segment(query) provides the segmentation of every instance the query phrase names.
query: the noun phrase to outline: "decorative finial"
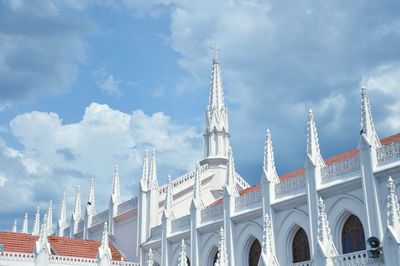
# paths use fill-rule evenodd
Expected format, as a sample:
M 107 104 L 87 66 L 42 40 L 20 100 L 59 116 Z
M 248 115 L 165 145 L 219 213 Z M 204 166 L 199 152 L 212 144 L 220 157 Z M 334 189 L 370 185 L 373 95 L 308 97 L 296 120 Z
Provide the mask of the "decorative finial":
M 112 197 L 114 201 L 115 202 L 113 203 L 118 205 L 120 201 L 120 177 L 118 163 L 117 165 L 116 163 L 113 177 L 112 188 Z
M 267 178 L 270 182 L 273 182 L 278 183 L 279 181 L 275 166 L 274 155 L 272 143 L 272 137 L 269 129 L 267 129 L 264 150 L 264 161 L 263 166 L 264 172 Z
M 24 218 L 22 229 L 22 231 L 20 232 L 27 234 L 28 232 L 28 215 L 26 212 Z
M 147 262 L 146 265 L 149 266 L 153 266 L 154 263 L 153 258 L 153 253 L 151 247 L 148 252 L 147 258 Z
M 221 266 L 228 266 L 228 259 L 226 247 L 225 236 L 223 228 L 221 226 L 220 233 L 220 239 L 218 247 L 218 255 L 216 265 Z
M 388 226 L 392 226 L 398 234 L 400 237 L 400 206 L 398 202 L 398 198 L 395 192 L 396 188 L 392 178 L 390 177 L 389 176 L 387 183 L 388 194 L 387 197 L 387 224 Z
M 210 48 L 214 51 L 214 56 L 213 60 L 215 60 L 212 62 L 217 63 L 218 63 L 218 53 L 221 49 L 217 47 L 217 44 L 213 44 L 215 45 Z
M 48 235 L 52 235 L 53 233 L 53 224 L 52 207 L 52 200 L 50 200 L 48 209 L 47 214 L 47 226 L 46 224 L 47 229 L 47 233 Z
M 313 112 L 312 111 L 310 107 L 308 117 L 308 123 L 307 130 L 308 134 L 307 139 L 307 152 L 308 156 L 312 159 L 314 164 L 316 164 L 320 166 L 324 166 L 325 164 L 320 152 L 317 129 L 316 130 L 316 125 Z
M 87 212 L 89 216 L 93 216 L 96 214 L 95 201 L 95 191 L 94 182 L 94 178 L 92 177 L 90 181 L 88 196 L 87 205 Z
M 321 197 L 320 197 L 318 201 L 318 238 L 321 242 L 322 243 L 327 244 L 325 243 L 330 243 L 332 240 L 330 232 L 329 224 L 326 213 L 325 212 L 325 205 Z
M 367 89 L 364 87 L 362 87 L 361 90 L 361 135 L 363 135 L 367 138 L 371 145 L 373 145 L 377 147 L 381 147 L 381 144 L 379 139 L 375 130 L 371 109 L 367 93 Z
M 12 232 L 16 233 L 17 231 L 17 220 L 15 219 L 13 223 Z
M 183 238 L 181 241 L 181 249 L 179 258 L 178 262 L 178 266 L 188 266 L 187 261 L 187 259 L 185 249 L 185 243 Z
M 173 184 L 172 179 L 170 173 L 168 176 L 168 183 L 166 197 L 165 202 L 164 209 L 168 218 L 173 218 Z
M 40 208 L 41 207 L 37 206 L 35 218 L 34 227 L 33 225 L 32 235 L 39 235 L 40 233 Z

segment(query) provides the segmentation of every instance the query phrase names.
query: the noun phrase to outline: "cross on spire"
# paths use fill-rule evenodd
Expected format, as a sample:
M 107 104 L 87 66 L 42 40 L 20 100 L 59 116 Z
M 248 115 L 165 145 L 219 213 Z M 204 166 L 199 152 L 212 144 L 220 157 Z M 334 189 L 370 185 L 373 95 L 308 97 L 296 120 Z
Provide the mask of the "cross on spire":
M 218 48 L 217 44 L 214 44 L 214 45 L 210 47 L 214 52 L 214 59 L 218 59 L 218 52 L 222 49 Z

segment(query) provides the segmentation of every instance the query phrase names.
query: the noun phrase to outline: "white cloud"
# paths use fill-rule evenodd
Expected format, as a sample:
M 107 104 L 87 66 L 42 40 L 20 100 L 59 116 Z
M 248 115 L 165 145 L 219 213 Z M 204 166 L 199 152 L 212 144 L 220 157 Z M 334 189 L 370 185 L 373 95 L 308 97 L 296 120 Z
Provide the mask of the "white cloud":
M 80 122 L 68 124 L 63 124 L 57 113 L 33 112 L 17 115 L 10 123 L 10 131 L 24 147 L 20 150 L 10 148 L 0 141 L 0 168 L 5 173 L 0 175 L 0 194 L 5 196 L 0 197 L 0 205 L 7 206 L 5 212 L 10 212 L 15 208 L 21 209 L 33 208 L 32 204 L 40 204 L 45 205 L 47 200 L 52 199 L 56 202 L 64 190 L 72 201 L 75 186 L 79 184 L 84 189 L 90 177 L 95 177 L 96 192 L 98 196 L 99 208 L 106 208 L 114 164 L 118 163 L 121 171 L 123 198 L 129 198 L 136 194 L 136 184 L 139 180 L 142 161 L 142 153 L 145 148 L 156 148 L 160 183 L 164 182 L 168 172 L 179 174 L 186 170 L 195 167 L 191 164 L 201 157 L 201 134 L 191 127 L 176 124 L 172 119 L 161 112 L 149 116 L 140 110 L 136 110 L 129 114 L 111 108 L 105 104 L 92 103 L 86 109 Z M 18 198 L 17 194 L 24 194 L 23 198 Z M 1 177 L 7 175 L 7 182 Z M 5 200 L 13 203 L 7 205 Z
M 5 184 L 7 180 L 7 178 L 5 176 L 1 175 L 0 176 L 0 187 L 3 187 Z
M 372 92 L 378 92 L 385 97 L 384 106 L 386 113 L 384 120 L 378 123 L 380 127 L 386 132 L 398 131 L 400 127 L 400 62 L 395 63 L 393 62 L 391 63 L 383 64 L 379 66 L 374 69 L 367 75 L 363 78 L 362 83 L 364 85 Z M 380 95 L 376 95 L 379 97 Z
M 112 96 L 117 96 L 121 94 L 119 87 L 121 83 L 121 81 L 119 80 L 115 80 L 113 76 L 114 75 L 108 75 L 108 77 L 102 81 L 99 82 L 99 88 L 103 91 Z

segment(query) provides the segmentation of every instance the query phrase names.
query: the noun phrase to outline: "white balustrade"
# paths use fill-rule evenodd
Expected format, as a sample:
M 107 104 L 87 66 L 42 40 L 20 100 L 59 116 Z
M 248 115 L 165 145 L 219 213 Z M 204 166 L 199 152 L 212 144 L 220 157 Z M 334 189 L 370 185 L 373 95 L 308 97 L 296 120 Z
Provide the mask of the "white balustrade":
M 237 197 L 235 199 L 235 208 L 236 210 L 247 209 L 247 207 L 261 202 L 262 201 L 262 197 L 261 190 L 256 190 Z
M 223 204 L 221 203 L 217 203 L 219 204 L 209 206 L 202 210 L 201 213 L 201 222 L 204 222 L 209 221 L 213 219 L 222 219 L 223 217 Z
M 275 184 L 275 192 L 276 196 L 280 196 L 297 191 L 301 189 L 305 188 L 306 184 L 305 176 L 303 175 L 299 175 L 279 183 Z
M 97 214 L 94 217 L 93 215 L 92 222 L 92 226 L 102 223 L 103 223 L 108 220 L 109 216 L 109 212 L 110 211 L 106 210 L 102 212 Z
M 140 266 L 140 263 L 131 262 L 121 261 L 113 261 L 112 260 L 111 265 L 124 266 Z
M 34 262 L 35 260 L 35 255 L 32 253 L 28 253 L 10 252 L 3 252 L 1 253 L 0 254 L 0 261 L 13 261 L 30 262 Z
M 381 147 L 376 150 L 377 156 L 378 165 L 381 166 L 392 162 L 398 160 L 400 160 L 400 142 L 395 142 Z
M 67 256 L 51 255 L 49 258 L 49 262 L 55 264 L 66 265 L 64 264 L 71 265 L 91 266 L 97 266 L 97 262 L 98 263 L 96 259 L 92 258 L 75 257 Z
M 172 221 L 171 226 L 171 228 L 173 232 L 181 230 L 188 229 L 190 228 L 190 215 L 186 215 L 186 216 L 181 217 Z
M 235 174 L 235 180 L 245 189 L 250 187 L 250 185 L 246 182 L 244 178 L 242 178 L 236 171 Z
M 151 237 L 160 235 L 162 230 L 162 225 L 158 225 L 158 226 L 151 228 Z
M 360 251 L 339 255 L 332 258 L 332 261 L 334 265 L 342 266 L 363 265 L 380 265 L 384 263 L 383 255 L 378 258 L 370 258 L 368 255 L 366 250 L 362 250 L 364 251 Z
M 192 170 L 194 171 L 189 172 L 184 175 L 173 180 L 173 187 L 176 187 L 187 182 L 188 181 L 194 179 L 196 172 L 196 170 Z M 201 166 L 199 170 L 200 174 L 201 174 L 208 170 L 208 164 L 204 164 L 206 165 Z M 160 187 L 160 194 L 166 193 L 167 189 L 167 184 L 164 185 Z
M 308 260 L 310 261 L 304 261 L 296 263 L 293 263 L 289 265 L 291 266 L 312 266 L 313 264 L 312 260 Z
M 137 208 L 137 197 L 134 198 L 129 200 L 118 205 L 118 215 L 128 212 L 136 208 Z
M 352 173 L 357 172 L 360 170 L 360 162 L 358 154 L 357 156 L 351 157 L 345 160 L 339 161 L 328 165 L 322 168 L 321 171 L 322 182 L 327 183 L 331 181 Z

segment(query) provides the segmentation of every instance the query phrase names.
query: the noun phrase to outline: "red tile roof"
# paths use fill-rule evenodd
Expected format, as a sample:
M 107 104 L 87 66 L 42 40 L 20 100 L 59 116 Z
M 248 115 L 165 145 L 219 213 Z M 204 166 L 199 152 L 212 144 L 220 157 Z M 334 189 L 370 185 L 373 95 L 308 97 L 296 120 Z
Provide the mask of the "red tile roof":
M 49 236 L 48 239 L 53 254 L 64 256 L 68 256 L 90 258 L 97 258 L 98 249 L 101 245 L 101 241 L 90 240 L 86 240 L 71 238 L 59 237 L 53 236 Z M 34 253 L 35 243 L 39 237 L 28 234 L 8 232 L 0 232 L 0 244 L 4 244 L 4 251 L 9 252 Z M 126 259 L 118 250 L 112 243 L 109 244 L 113 260 L 120 260 L 122 256 Z
M 358 155 L 358 151 L 356 148 L 339 154 L 324 160 L 325 164 L 328 165 L 348 159 Z M 301 168 L 294 170 L 279 176 L 280 182 L 285 181 L 291 178 L 304 174 L 304 168 Z M 400 141 L 400 133 L 397 133 L 397 134 L 386 137 L 380 140 L 380 141 L 383 146 L 388 145 L 392 143 Z M 259 190 L 262 186 L 260 184 L 256 184 L 239 192 L 240 195 L 242 195 L 250 192 Z M 223 198 L 220 198 L 210 204 L 209 206 L 216 205 L 223 202 Z

